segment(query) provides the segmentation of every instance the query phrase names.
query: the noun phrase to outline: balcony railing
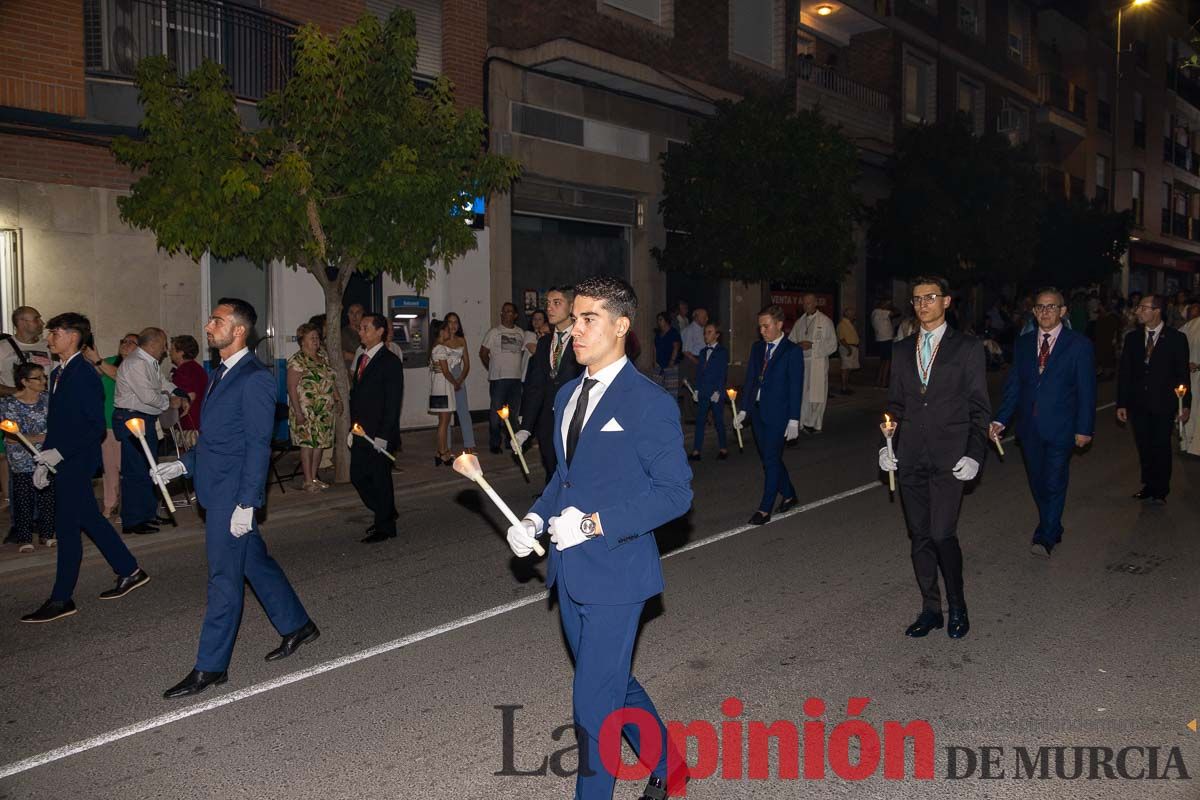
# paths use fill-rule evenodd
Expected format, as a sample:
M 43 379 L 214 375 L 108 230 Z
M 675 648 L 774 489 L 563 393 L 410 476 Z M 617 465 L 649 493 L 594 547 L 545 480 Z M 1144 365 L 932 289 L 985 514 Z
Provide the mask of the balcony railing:
M 261 10 L 217 0 L 84 0 L 85 67 L 90 75 L 128 79 L 133 77 L 139 60 L 152 55 L 167 55 L 182 77 L 208 59 L 223 65 L 229 77 L 233 93 L 243 99 L 258 100 L 284 86 L 292 70 L 292 38 L 297 26 L 289 20 Z
M 1087 121 L 1087 94 L 1085 90 L 1072 84 L 1060 75 L 1052 73 L 1044 73 L 1039 76 L 1039 100 L 1044 105 L 1050 106 L 1068 114 L 1083 122 Z
M 831 92 L 848 98 L 868 108 L 888 113 L 890 107 L 890 101 L 887 94 L 859 83 L 842 74 L 804 59 L 800 59 L 798 67 L 799 79 Z

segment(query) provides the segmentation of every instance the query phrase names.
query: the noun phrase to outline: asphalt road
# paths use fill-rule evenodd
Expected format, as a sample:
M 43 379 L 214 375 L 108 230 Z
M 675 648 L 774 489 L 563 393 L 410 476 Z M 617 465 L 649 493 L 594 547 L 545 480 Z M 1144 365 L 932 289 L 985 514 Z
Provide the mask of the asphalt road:
M 1185 727 L 1200 711 L 1197 563 L 1200 556 L 1200 465 L 1177 461 L 1170 505 L 1151 509 L 1128 498 L 1138 487 L 1133 438 L 1102 410 L 1095 444 L 1074 461 L 1064 543 L 1048 562 L 1030 557 L 1027 545 L 1036 517 L 1015 443 L 1003 463 L 992 454 L 960 517 L 972 633 L 958 642 L 939 631 L 920 641 L 902 635 L 919 609 L 900 509 L 875 471 L 875 427 L 883 393 L 862 388 L 853 400 L 831 409 L 823 436 L 805 438 L 785 456 L 806 507 L 761 529 L 742 530 L 759 494 L 761 474 L 753 452 L 696 464 L 693 513 L 659 533 L 668 590 L 648 608 L 634 669 L 668 720 L 732 722 L 736 732 L 758 721 L 823 722 L 831 752 L 822 778 L 780 779 L 778 748 L 770 747 L 770 779 L 733 778 L 735 744 L 712 776 L 690 784 L 695 798 L 794 797 L 1200 798 L 1200 735 Z M 401 498 L 402 535 L 380 548 L 357 543 L 368 517 L 347 504 L 267 526 L 268 541 L 324 635 L 283 663 L 262 661 L 279 639 L 250 596 L 227 684 L 188 701 L 165 702 L 160 694 L 191 668 L 204 601 L 204 556 L 199 537 L 164 538 L 138 553 L 153 582 L 117 603 L 93 599 L 112 584 L 107 568 L 90 553 L 77 592 L 80 614 L 47 626 L 20 625 L 16 619 L 45 599 L 53 569 L 34 566 L 0 578 L 0 798 L 93 798 L 567 798 L 574 779 L 555 775 L 505 775 L 504 706 L 511 706 L 511 771 L 536 771 L 549 755 L 560 772 L 576 766 L 569 724 L 571 669 L 554 609 L 544 595 L 544 565 L 515 561 L 503 542 L 504 521 L 474 490 L 448 476 L 444 487 Z M 848 700 L 871 698 L 860 718 L 882 737 L 887 722 L 927 721 L 934 737 L 932 779 L 915 779 L 911 743 L 903 780 L 886 779 L 882 762 L 862 781 L 839 777 Z M 1084 778 L 1073 779 L 1075 748 L 1126 750 L 1124 773 L 1148 777 L 1152 747 L 1159 780 L 1087 777 L 1093 752 L 1081 751 Z M 1017 777 L 1022 747 L 1035 759 L 1038 747 L 1064 748 L 1061 778 L 1050 749 L 1047 778 Z M 493 483 L 520 513 L 532 489 L 511 473 Z M 618 783 L 616 798 L 637 798 L 642 781 Z M 723 715 L 721 703 L 731 696 L 743 703 L 741 715 Z M 809 697 L 825 701 L 822 718 L 805 715 Z

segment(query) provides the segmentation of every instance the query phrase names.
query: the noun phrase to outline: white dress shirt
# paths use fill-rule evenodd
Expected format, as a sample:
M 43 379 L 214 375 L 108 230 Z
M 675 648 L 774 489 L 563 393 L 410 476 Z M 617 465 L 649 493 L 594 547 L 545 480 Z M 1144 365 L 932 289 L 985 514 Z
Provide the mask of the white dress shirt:
M 386 345 L 382 341 L 369 349 L 365 349 L 361 346 L 356 350 L 354 358 L 351 364 L 351 372 L 356 374 L 359 357 L 365 354 L 367 357 L 367 364 L 372 360 L 382 347 Z
M 1047 334 L 1049 335 L 1049 352 L 1052 353 L 1058 338 L 1064 328 L 1061 322 L 1048 332 L 1041 329 L 1040 327 L 1036 329 L 1037 335 L 1036 354 L 1040 356 L 1041 348 Z
M 161 414 L 169 408 L 171 395 L 176 387 L 163 376 L 159 362 L 139 346 L 127 358 L 123 359 L 117 373 L 114 397 L 114 407 L 153 416 Z
M 245 356 L 249 353 L 248 347 L 244 347 L 227 358 L 223 359 L 220 363 L 225 365 L 225 371 L 227 372 L 231 369 Z
M 697 357 L 704 346 L 704 326 L 699 325 L 697 322 L 692 322 L 681 331 L 682 351 Z
M 592 379 L 598 381 L 591 389 L 588 396 L 588 405 L 584 419 L 584 428 L 609 385 L 614 381 L 617 375 L 629 360 L 625 355 L 615 362 L 601 369 L 595 374 L 590 374 L 590 367 L 584 375 L 584 379 Z M 564 409 L 561 427 L 561 435 L 565 448 L 568 437 L 568 430 L 576 408 L 578 399 L 583 387 L 583 381 L 580 381 Z

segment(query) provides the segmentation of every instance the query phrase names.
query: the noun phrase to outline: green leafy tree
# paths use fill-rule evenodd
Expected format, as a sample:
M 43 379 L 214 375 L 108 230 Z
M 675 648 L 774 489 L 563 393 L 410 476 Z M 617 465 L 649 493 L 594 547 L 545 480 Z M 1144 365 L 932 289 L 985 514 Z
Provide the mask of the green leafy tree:
M 672 236 L 666 248 L 651 250 L 661 269 L 707 277 L 754 281 L 811 279 L 823 282 L 839 280 L 855 256 L 854 227 L 862 204 L 854 187 L 860 171 L 856 146 L 816 111 L 794 112 L 790 98 L 749 97 L 737 103 L 719 102 L 715 115 L 692 126 L 691 141 L 662 155 L 664 194 L 660 207 L 666 228 L 684 235 Z
M 1038 219 L 1043 196 L 1032 153 L 1027 148 L 1015 147 L 999 134 L 973 135 L 964 114 L 934 124 L 910 129 L 901 133 L 891 165 L 892 193 L 878 202 L 870 214 L 869 242 L 885 271 L 900 279 L 929 273 L 943 275 L 955 286 L 1021 284 L 1034 267 Z
M 1134 219 L 1130 211 L 1114 212 L 1107 210 L 1103 204 L 1073 198 L 1069 200 L 1052 200 L 1044 204 L 1038 224 L 1035 279 L 1026 283 L 1031 290 L 1036 285 L 1057 285 L 1065 290 L 1108 281 L 1120 269 L 1122 256 L 1127 249 Z
M 422 291 L 432 277 L 435 263 L 445 265 L 474 247 L 474 233 L 453 211 L 473 197 L 507 190 L 520 171 L 517 161 L 484 152 L 485 124 L 479 109 L 457 110 L 450 83 L 444 77 L 422 92 L 415 87 L 412 75 L 417 49 L 412 13 L 398 10 L 384 23 L 368 15 L 330 39 L 311 24 L 300 29 L 294 39 L 294 70 L 285 87 L 258 104 L 261 127 L 249 130 L 240 117 L 223 68 L 207 61 L 182 80 L 165 57 L 147 58 L 139 64 L 136 80 L 145 114 L 139 139 L 122 138 L 112 144 L 116 159 L 141 174 L 128 197 L 118 200 L 122 218 L 132 226 L 154 232 L 160 249 L 198 259 L 206 252 L 220 258 L 244 257 L 260 265 L 278 259 L 312 274 L 324 290 L 328 353 L 343 401 L 349 396 L 348 376 L 342 365 L 340 317 L 343 293 L 354 271 L 370 277 L 385 273 Z M 337 443 L 343 442 L 350 424 L 346 402 L 337 424 Z M 338 447 L 338 481 L 348 477 L 345 451 Z

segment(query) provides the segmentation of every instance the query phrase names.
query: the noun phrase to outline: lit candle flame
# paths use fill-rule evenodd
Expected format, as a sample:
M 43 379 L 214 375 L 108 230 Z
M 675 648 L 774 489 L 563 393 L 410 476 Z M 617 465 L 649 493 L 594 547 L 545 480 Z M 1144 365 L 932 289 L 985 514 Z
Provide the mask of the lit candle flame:
M 457 472 L 472 480 L 482 477 L 482 470 L 478 459 L 475 455 L 468 453 L 463 453 L 453 460 L 453 469 Z
M 352 434 L 359 436 L 365 436 L 365 432 L 359 423 L 354 423 L 352 427 Z
M 1181 398 L 1186 395 L 1187 391 L 1188 391 L 1186 385 L 1179 385 L 1175 390 L 1177 397 Z
M 726 394 L 731 400 L 735 398 L 737 394 L 737 390 L 731 387 L 726 390 Z
M 19 426 L 12 420 L 6 419 L 0 422 L 0 428 L 6 432 L 15 434 L 19 432 Z
M 145 435 L 145 425 L 143 420 L 139 417 L 135 417 L 127 420 L 125 423 L 126 428 L 134 435 L 140 438 Z
M 509 407 L 510 406 L 506 405 L 497 410 L 497 413 L 500 419 L 505 420 L 509 419 L 510 413 Z
M 891 422 L 890 416 L 886 412 L 885 415 L 885 425 L 886 425 L 890 426 Z

